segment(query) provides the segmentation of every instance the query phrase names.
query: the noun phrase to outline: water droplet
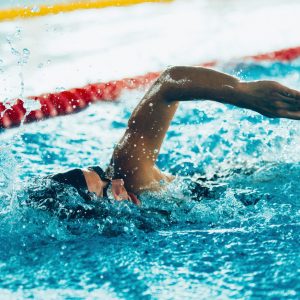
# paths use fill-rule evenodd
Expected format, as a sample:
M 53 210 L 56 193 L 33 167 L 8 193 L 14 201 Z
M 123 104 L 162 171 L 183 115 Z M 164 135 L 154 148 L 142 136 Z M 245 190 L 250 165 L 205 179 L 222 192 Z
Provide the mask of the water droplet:
M 61 92 L 67 90 L 63 87 L 58 87 L 54 90 L 57 92 Z
M 26 64 L 28 62 L 30 55 L 30 50 L 26 48 L 24 48 L 23 51 L 23 55 L 21 59 L 21 63 L 24 64 Z
M 28 48 L 24 48 L 23 51 L 23 55 L 28 56 L 30 55 L 30 50 Z
M 35 110 L 39 110 L 41 107 L 41 106 L 40 102 L 30 99 L 26 98 L 28 99 L 23 99 L 25 100 L 23 105 L 27 112 L 28 114 L 31 111 Z
M 14 36 L 16 39 L 20 39 L 21 35 L 21 29 L 22 28 L 18 27 L 17 26 Z
M 0 73 L 4 72 L 4 61 L 0 59 Z
M 36 13 L 40 11 L 40 8 L 36 5 L 32 7 L 31 11 L 32 13 Z
M 18 51 L 14 48 L 12 46 L 11 51 L 11 53 L 14 55 L 19 57 L 20 55 L 19 51 Z

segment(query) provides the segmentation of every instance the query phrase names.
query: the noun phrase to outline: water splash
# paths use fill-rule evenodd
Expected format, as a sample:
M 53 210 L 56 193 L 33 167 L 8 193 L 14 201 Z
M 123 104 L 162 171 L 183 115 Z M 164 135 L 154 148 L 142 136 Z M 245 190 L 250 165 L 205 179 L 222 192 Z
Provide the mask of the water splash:
M 0 250 L 2 282 L 12 290 L 16 291 L 19 282 L 33 295 L 37 295 L 36 285 L 45 290 L 53 289 L 60 297 L 67 289 L 92 291 L 108 282 L 112 284 L 115 293 L 121 298 L 130 294 L 134 300 L 140 295 L 162 295 L 162 286 L 171 293 L 169 282 L 175 282 L 178 289 L 187 297 L 201 294 L 204 290 L 208 298 L 216 297 L 216 285 L 220 298 L 237 298 L 251 290 L 254 296 L 263 289 L 264 294 L 282 296 L 287 294 L 296 299 L 297 284 L 294 280 L 297 266 L 300 213 L 298 200 L 300 172 L 298 146 L 299 142 L 299 124 L 294 121 L 268 119 L 257 114 L 210 102 L 186 103 L 181 105 L 169 131 L 159 157 L 158 166 L 179 177 L 164 192 L 144 194 L 141 198 L 143 205 L 139 208 L 127 202 L 120 203 L 105 201 L 95 204 L 98 214 L 89 218 L 65 218 L 25 205 L 29 195 L 24 186 L 36 176 L 44 176 L 64 169 L 98 164 L 106 167 L 115 143 L 122 135 L 127 119 L 143 92 L 138 95 L 124 94 L 124 102 L 95 105 L 80 113 L 26 126 L 21 138 L 14 138 L 15 130 L 2 133 L 1 146 L 6 145 L 1 155 L 1 185 L 0 241 L 2 246 Z M 293 66 L 286 64 L 276 65 L 277 73 L 268 71 L 271 66 L 244 64 L 242 70 L 251 79 L 258 79 L 269 74 L 271 79 L 286 80 L 281 74 L 297 71 L 300 63 L 296 62 Z M 210 197 L 192 199 L 188 194 L 188 182 L 197 179 L 211 191 Z M 66 190 L 66 196 L 70 203 L 79 203 L 80 199 L 70 190 Z M 299 77 L 289 76 L 288 85 L 299 87 Z M 18 186 L 6 186 L 13 177 Z M 12 272 L 17 280 L 11 281 L 9 276 Z M 262 282 L 260 289 L 254 287 Z M 9 204 L 14 197 L 13 205 Z
M 14 34 L 11 35 L 6 37 L 6 40 L 11 50 L 11 54 L 15 57 L 17 64 L 19 68 L 20 90 L 19 95 L 20 98 L 24 97 L 24 85 L 25 85 L 24 81 L 23 68 L 28 62 L 30 58 L 30 51 L 28 48 L 24 48 L 18 49 L 14 44 L 22 39 L 22 33 L 21 29 L 17 27 Z

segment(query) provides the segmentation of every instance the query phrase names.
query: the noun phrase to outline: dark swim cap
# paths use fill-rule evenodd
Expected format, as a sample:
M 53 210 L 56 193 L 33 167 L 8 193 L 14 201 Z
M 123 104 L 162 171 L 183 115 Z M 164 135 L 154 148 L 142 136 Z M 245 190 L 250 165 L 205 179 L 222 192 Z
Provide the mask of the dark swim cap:
M 69 171 L 63 173 L 59 173 L 48 177 L 51 179 L 62 184 L 69 185 L 75 188 L 80 196 L 84 199 L 86 200 L 90 200 L 90 198 L 87 193 L 88 189 L 86 181 L 82 170 L 77 168 L 78 169 L 73 169 Z
M 61 217 L 68 217 L 83 216 L 87 217 L 95 215 L 95 214 L 89 205 L 94 195 L 88 191 L 87 185 L 82 169 L 73 169 L 66 172 L 48 176 L 41 178 L 36 178 L 34 183 L 29 186 L 27 190 L 28 194 L 28 198 L 27 205 L 40 209 L 54 212 Z M 95 171 L 103 181 L 111 182 L 105 175 L 105 172 L 99 167 L 89 167 L 88 169 Z M 107 197 L 107 187 L 103 192 L 104 197 Z
M 71 170 L 63 173 L 59 173 L 51 176 L 51 179 L 61 183 L 73 186 L 84 199 L 87 200 L 91 197 L 86 194 L 89 194 L 87 184 L 82 170 L 80 169 L 73 169 Z M 98 166 L 92 166 L 87 169 L 96 172 L 102 181 L 110 182 L 111 180 L 107 178 L 107 177 L 104 171 Z M 107 198 L 107 193 L 108 185 L 103 191 L 103 196 Z

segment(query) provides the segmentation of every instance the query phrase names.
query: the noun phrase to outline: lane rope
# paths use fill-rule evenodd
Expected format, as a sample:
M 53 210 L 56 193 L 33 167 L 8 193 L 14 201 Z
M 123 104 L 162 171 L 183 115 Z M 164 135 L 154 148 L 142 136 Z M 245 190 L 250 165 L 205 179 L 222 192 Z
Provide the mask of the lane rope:
M 29 18 L 41 16 L 45 16 L 51 14 L 56 14 L 68 12 L 85 9 L 96 9 L 105 8 L 113 6 L 126 6 L 144 3 L 165 3 L 175 1 L 173 0 L 95 0 L 93 1 L 82 1 L 67 3 L 63 3 L 51 5 L 45 5 L 29 7 L 19 7 L 7 9 L 0 10 L 0 21 L 4 21 L 13 20 L 19 18 Z
M 27 98 L 40 102 L 41 109 L 31 111 L 27 116 L 24 106 L 24 99 L 11 100 L 11 106 L 7 108 L 8 104 L 6 101 L 6 106 L 0 102 L 0 128 L 9 128 L 19 126 L 25 117 L 24 123 L 28 123 L 44 119 L 51 117 L 65 115 L 82 110 L 92 103 L 100 101 L 116 101 L 123 91 L 136 89 L 150 85 L 153 81 L 159 77 L 160 72 L 153 72 L 140 76 L 102 83 L 89 84 L 80 88 L 75 88 L 55 93 L 49 93 L 38 96 L 32 96 Z M 280 61 L 287 62 L 300 57 L 300 47 L 296 47 L 268 53 L 245 57 L 243 60 L 248 59 L 256 61 Z M 201 64 L 201 66 L 210 67 L 216 66 L 217 61 Z

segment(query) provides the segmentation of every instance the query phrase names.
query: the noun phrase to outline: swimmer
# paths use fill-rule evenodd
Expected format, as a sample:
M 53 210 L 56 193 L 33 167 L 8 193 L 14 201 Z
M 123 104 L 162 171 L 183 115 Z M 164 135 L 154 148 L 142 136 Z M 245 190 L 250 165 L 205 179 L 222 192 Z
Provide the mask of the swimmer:
M 72 170 L 67 172 L 54 175 L 47 177 L 58 183 L 74 187 L 82 197 L 88 201 L 89 195 L 94 194 L 97 198 L 106 197 L 109 185 L 115 200 L 119 201 L 128 200 L 139 205 L 138 195 L 146 191 L 157 191 L 162 188 L 161 182 L 169 183 L 173 180 L 174 176 L 162 172 L 155 164 L 168 129 L 180 102 L 195 100 L 210 100 L 226 104 L 230 104 L 242 108 L 252 110 L 270 118 L 284 118 L 300 120 L 300 92 L 289 88 L 274 81 L 260 81 L 244 82 L 232 76 L 208 68 L 196 67 L 177 66 L 171 67 L 164 71 L 151 87 L 134 110 L 129 119 L 126 131 L 114 150 L 108 168 L 104 171 L 98 166 Z

